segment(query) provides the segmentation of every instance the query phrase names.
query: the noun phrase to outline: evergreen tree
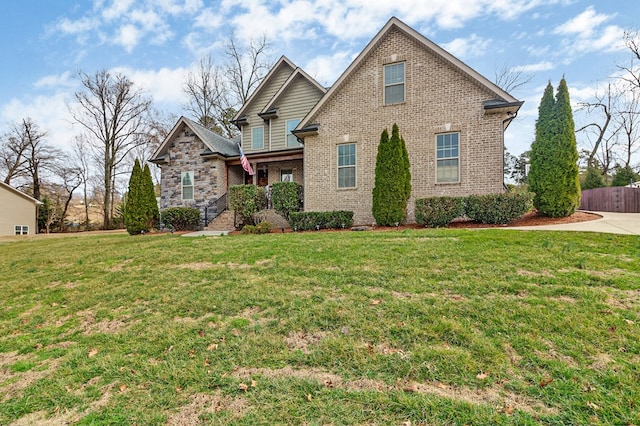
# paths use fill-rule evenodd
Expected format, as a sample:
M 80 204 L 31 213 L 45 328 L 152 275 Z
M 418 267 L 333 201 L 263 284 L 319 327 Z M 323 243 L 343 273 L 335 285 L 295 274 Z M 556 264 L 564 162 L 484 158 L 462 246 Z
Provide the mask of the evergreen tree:
M 553 89 L 550 82 L 545 90 L 539 109 L 539 116 L 536 125 L 536 141 L 532 144 L 531 163 L 531 171 L 529 178 L 531 190 L 536 193 L 534 200 L 534 205 L 539 212 L 549 217 L 565 217 L 573 214 L 580 204 L 580 188 L 577 162 L 578 158 L 574 124 L 567 85 L 564 77 L 559 84 L 555 99 L 552 97 Z
M 583 179 L 581 183 L 581 189 L 584 190 L 592 189 L 596 188 L 605 187 L 606 183 L 602 174 L 600 170 L 596 167 L 592 166 L 588 166 Z
M 143 172 L 138 160 L 136 158 L 129 183 L 126 201 L 124 208 L 124 220 L 127 231 L 130 235 L 138 234 L 149 231 L 147 216 L 147 211 L 144 204 Z
M 618 166 L 615 174 L 612 181 L 611 186 L 626 186 L 636 181 L 640 180 L 639 175 L 633 171 L 633 169 L 629 166 L 622 167 Z
M 142 176 L 144 192 L 144 202 L 146 209 L 147 220 L 149 229 L 157 228 L 159 224 L 160 218 L 159 209 L 157 203 L 154 185 L 149 166 L 146 163 L 143 172 L 143 176 Z
M 411 190 L 409 163 L 407 150 L 404 141 L 400 136 L 398 126 L 394 124 L 392 130 L 392 134 L 390 139 L 387 128 L 383 130 L 377 152 L 375 175 L 375 183 L 373 191 L 373 199 L 372 212 L 377 224 L 381 226 L 392 226 L 398 223 L 402 223 L 406 218 L 406 209 Z

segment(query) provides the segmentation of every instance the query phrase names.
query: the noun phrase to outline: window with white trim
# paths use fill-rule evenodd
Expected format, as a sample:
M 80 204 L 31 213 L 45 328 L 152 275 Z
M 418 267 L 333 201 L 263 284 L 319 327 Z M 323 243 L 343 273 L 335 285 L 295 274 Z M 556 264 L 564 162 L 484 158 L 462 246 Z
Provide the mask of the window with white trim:
M 28 235 L 29 233 L 29 226 L 27 225 L 15 225 L 14 228 L 14 234 L 17 235 Z
M 194 171 L 188 171 L 186 172 L 182 172 L 181 177 L 182 199 L 185 200 L 190 200 L 194 199 Z
M 459 182 L 459 133 L 449 133 L 445 134 L 440 134 L 436 136 L 436 156 L 437 162 L 436 183 L 444 183 Z
M 255 127 L 251 129 L 252 133 L 252 149 L 263 149 L 264 147 L 264 128 L 265 127 L 261 126 L 259 127 Z
M 338 188 L 351 188 L 356 186 L 356 146 L 353 142 L 349 144 L 342 144 L 337 146 L 338 166 Z
M 292 119 L 286 121 L 286 142 L 287 147 L 297 147 L 301 146 L 296 137 L 290 132 L 295 129 L 298 125 L 302 119 Z
M 405 102 L 405 65 L 404 61 L 399 63 L 390 64 L 384 66 L 384 104 L 387 105 L 401 103 Z

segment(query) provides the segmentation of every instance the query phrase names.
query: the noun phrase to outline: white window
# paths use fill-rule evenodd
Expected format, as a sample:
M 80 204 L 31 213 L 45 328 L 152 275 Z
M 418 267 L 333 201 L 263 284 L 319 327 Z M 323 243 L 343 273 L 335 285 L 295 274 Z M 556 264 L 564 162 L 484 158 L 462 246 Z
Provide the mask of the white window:
M 190 200 L 194 199 L 194 171 L 188 171 L 186 172 L 182 172 L 181 178 L 182 194 L 182 200 Z
M 337 146 L 338 164 L 338 188 L 351 188 L 356 186 L 356 145 L 352 143 L 350 144 L 342 144 Z
M 287 169 L 285 170 L 281 170 L 280 175 L 281 173 L 281 179 L 279 179 L 283 182 L 293 182 L 293 170 L 291 169 Z
M 296 137 L 296 136 L 291 133 L 292 129 L 293 130 L 297 127 L 301 120 L 299 119 L 286 120 L 286 135 L 287 147 L 297 147 L 301 146 Z
M 384 66 L 384 104 L 387 105 L 405 102 L 405 63 L 401 62 Z
M 14 229 L 15 231 L 15 235 L 28 235 L 29 233 L 29 226 L 27 225 L 15 225 Z
M 261 126 L 260 127 L 256 127 L 252 128 L 252 149 L 263 149 L 264 145 L 264 128 L 265 127 Z
M 436 183 L 442 183 L 459 182 L 459 133 L 437 134 L 436 141 L 437 172 L 436 179 Z

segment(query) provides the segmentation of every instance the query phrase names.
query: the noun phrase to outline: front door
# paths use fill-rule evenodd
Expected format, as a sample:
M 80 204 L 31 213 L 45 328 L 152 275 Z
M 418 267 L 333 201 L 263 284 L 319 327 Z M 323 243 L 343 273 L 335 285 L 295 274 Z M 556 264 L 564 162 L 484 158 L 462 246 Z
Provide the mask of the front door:
M 263 187 L 268 185 L 268 170 L 269 169 L 266 168 L 262 169 L 258 169 L 257 172 L 257 185 Z

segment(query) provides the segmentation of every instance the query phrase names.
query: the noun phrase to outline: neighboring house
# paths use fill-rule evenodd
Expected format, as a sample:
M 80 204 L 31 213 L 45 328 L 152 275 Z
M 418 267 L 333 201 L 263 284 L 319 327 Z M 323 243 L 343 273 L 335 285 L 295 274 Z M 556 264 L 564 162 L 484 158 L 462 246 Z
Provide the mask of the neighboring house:
M 355 224 L 372 223 L 372 197 L 377 149 L 382 131 L 397 122 L 408 149 L 412 180 L 412 194 L 408 207 L 408 221 L 414 221 L 414 199 L 423 197 L 448 195 L 455 196 L 503 192 L 504 131 L 517 113 L 522 103 L 435 44 L 396 18 L 391 18 L 328 91 L 285 57 L 281 57 L 233 120 L 241 132 L 242 148 L 256 173 L 253 177 L 243 172 L 237 145 L 182 117 L 151 160 L 162 168 L 162 207 L 181 205 L 200 207 L 225 194 L 230 184 L 253 183 L 263 186 L 277 181 L 291 180 L 304 184 L 304 207 L 306 211 L 352 210 Z
M 31 235 L 37 233 L 37 207 L 41 202 L 0 181 L 0 235 Z
M 377 149 L 382 131 L 397 123 L 407 146 L 410 164 L 412 193 L 408 206 L 408 221 L 414 221 L 414 202 L 416 198 L 436 196 L 462 196 L 472 194 L 498 193 L 503 191 L 503 165 L 504 131 L 517 112 L 522 103 L 435 44 L 396 18 L 392 18 L 356 58 L 321 100 L 302 121 L 294 133 L 304 141 L 305 189 L 305 209 L 311 211 L 354 210 L 354 223 L 372 223 L 374 219 L 371 212 Z

